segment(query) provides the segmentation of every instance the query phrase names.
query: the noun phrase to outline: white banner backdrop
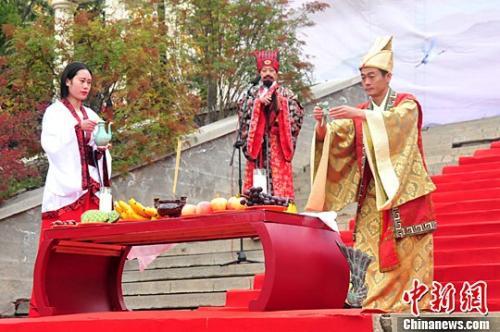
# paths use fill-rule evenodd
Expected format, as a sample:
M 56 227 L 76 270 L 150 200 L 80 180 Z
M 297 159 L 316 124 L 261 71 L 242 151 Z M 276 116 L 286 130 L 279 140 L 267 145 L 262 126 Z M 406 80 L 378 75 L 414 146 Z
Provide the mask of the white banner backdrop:
M 359 74 L 358 68 L 361 59 L 378 35 L 394 35 L 393 45 L 395 56 L 394 76 L 391 85 L 397 91 L 412 93 L 417 96 L 424 109 L 424 123 L 447 123 L 500 115 L 500 30 L 500 0 L 323 0 L 331 5 L 329 9 L 313 16 L 316 26 L 302 30 L 307 43 L 305 53 L 313 56 L 310 60 L 315 64 L 314 79 L 318 82 L 347 79 Z M 295 1 L 295 6 L 305 1 Z

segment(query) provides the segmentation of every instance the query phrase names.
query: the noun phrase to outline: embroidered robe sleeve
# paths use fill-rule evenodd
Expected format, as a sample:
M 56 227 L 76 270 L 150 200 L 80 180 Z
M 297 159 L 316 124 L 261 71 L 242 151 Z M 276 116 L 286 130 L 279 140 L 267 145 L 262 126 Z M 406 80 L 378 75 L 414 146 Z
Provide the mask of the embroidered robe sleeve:
M 418 147 L 418 122 L 419 112 L 417 104 L 414 100 L 408 99 L 401 102 L 398 106 L 382 112 L 366 111 L 366 119 L 363 123 L 363 138 L 367 153 L 368 161 L 375 180 L 377 209 L 384 210 L 401 205 L 411 200 L 432 192 L 435 188 L 424 166 L 423 160 Z
M 252 117 L 253 106 L 256 96 L 257 92 L 257 88 L 252 88 L 251 92 L 249 97 L 244 97 L 239 101 L 238 106 L 239 104 L 238 111 L 239 127 L 241 136 L 240 137 L 240 141 L 243 145 L 242 146 L 242 151 L 244 155 L 247 160 L 253 160 L 249 155 L 247 149 L 247 143 L 249 130 Z
M 360 173 L 358 168 L 356 159 L 355 130 L 353 121 L 344 119 L 334 121 L 327 126 L 327 132 L 324 141 L 317 140 L 316 134 L 313 138 L 311 153 L 311 192 L 305 210 L 314 211 L 340 210 L 348 204 L 356 201 L 358 188 L 360 179 Z
M 291 126 L 291 134 L 293 146 L 293 151 L 295 151 L 298 136 L 302 127 L 303 123 L 304 114 L 304 110 L 297 97 L 291 90 L 287 88 L 283 88 L 280 92 L 283 96 L 288 99 L 289 111 L 289 118 Z
M 277 92 L 288 101 L 288 110 L 289 114 L 288 117 L 291 131 L 292 151 L 290 158 L 293 156 L 299 134 L 303 124 L 304 110 L 297 98 L 297 96 L 289 89 L 284 87 L 280 87 Z M 250 155 L 248 151 L 248 136 L 250 129 L 254 108 L 258 92 L 258 88 L 253 88 L 250 93 L 250 97 L 241 99 L 239 102 L 238 118 L 239 116 L 239 125 L 241 129 L 241 140 L 243 144 L 242 150 L 245 156 L 249 160 L 255 160 Z

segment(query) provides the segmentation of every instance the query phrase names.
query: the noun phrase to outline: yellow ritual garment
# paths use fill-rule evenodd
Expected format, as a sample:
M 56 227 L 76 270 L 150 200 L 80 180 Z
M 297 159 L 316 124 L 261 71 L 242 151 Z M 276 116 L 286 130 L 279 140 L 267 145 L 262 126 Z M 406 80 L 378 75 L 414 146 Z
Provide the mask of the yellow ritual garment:
M 417 279 L 431 289 L 433 278 L 433 233 L 405 237 L 396 241 L 397 252 L 401 263 L 396 269 L 381 273 L 379 269 L 379 259 L 380 219 L 380 214 L 375 205 L 375 197 L 374 182 L 372 181 L 368 187 L 367 197 L 362 207 L 357 220 L 355 248 L 375 258 L 375 261 L 370 264 L 366 275 L 366 282 L 368 290 L 368 294 L 362 308 L 371 309 L 380 309 L 392 312 L 399 312 L 410 311 L 410 305 L 402 301 L 404 291 L 412 289 L 412 279 Z M 427 293 L 419 302 L 419 308 L 423 310 L 429 308 L 430 297 Z
M 397 94 L 390 89 L 385 111 L 366 110 L 366 121 L 356 121 L 345 119 L 334 120 L 328 125 L 324 142 L 314 138 L 311 154 L 311 192 L 305 209 L 312 211 L 337 211 L 354 202 L 358 202 L 354 233 L 355 247 L 375 258 L 368 268 L 366 280 L 368 288 L 368 296 L 362 307 L 398 312 L 410 308 L 401 301 L 403 292 L 410 289 L 412 280 L 417 279 L 431 287 L 433 277 L 432 232 L 436 227 L 429 193 L 436 189 L 424 165 L 420 134 L 421 112 L 418 102 L 411 95 Z M 419 303 L 425 308 L 429 300 L 424 300 Z M 368 103 L 359 106 L 366 109 Z

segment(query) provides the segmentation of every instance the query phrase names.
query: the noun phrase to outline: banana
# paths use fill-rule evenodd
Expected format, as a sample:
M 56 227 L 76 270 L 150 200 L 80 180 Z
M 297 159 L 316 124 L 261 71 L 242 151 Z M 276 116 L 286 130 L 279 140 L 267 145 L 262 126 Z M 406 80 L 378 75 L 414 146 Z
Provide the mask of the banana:
M 118 202 L 115 202 L 114 205 L 114 210 L 118 212 L 121 215 L 124 211 L 120 205 L 119 206 Z
M 122 209 L 122 211 L 126 212 L 129 211 L 130 207 L 126 202 L 122 200 L 118 200 L 117 202 L 118 206 Z
M 142 220 L 146 219 L 146 218 L 136 213 L 133 208 L 124 201 L 120 200 L 119 199 L 118 204 L 123 211 L 121 215 L 122 219 L 135 220 Z
M 123 219 L 127 219 L 127 215 L 126 210 L 121 204 L 120 201 L 116 201 L 114 204 L 114 209 L 120 214 L 120 218 Z
M 150 218 L 157 217 L 158 217 L 158 213 L 156 208 L 152 207 L 147 207 L 144 209 L 144 213 L 150 217 Z
M 145 218 L 149 219 L 152 216 L 148 214 L 146 212 L 146 207 L 141 204 L 141 203 L 137 201 L 133 198 L 130 198 L 128 202 L 131 207 L 134 211 L 135 213 Z
M 131 220 L 145 220 L 149 218 L 146 218 L 138 214 L 134 211 L 131 212 L 133 213 L 128 214 L 128 219 Z
M 288 207 L 285 212 L 292 213 L 298 213 L 297 207 L 295 203 L 291 202 L 290 202 L 288 206 Z
M 119 213 L 122 220 L 154 220 L 158 219 L 157 209 L 152 207 L 146 207 L 139 202 L 133 198 L 129 198 L 128 202 L 121 200 L 116 201 L 114 207 L 115 211 Z
M 142 204 L 134 199 L 135 198 L 131 198 L 128 202 L 134 211 L 138 214 L 148 219 L 154 217 L 152 216 L 157 216 L 157 209 L 153 207 L 147 207 Z

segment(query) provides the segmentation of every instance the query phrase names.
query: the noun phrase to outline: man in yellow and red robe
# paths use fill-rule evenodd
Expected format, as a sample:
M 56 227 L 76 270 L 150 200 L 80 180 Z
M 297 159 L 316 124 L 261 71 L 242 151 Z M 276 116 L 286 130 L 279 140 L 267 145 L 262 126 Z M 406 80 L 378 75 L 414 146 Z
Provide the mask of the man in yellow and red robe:
M 417 279 L 431 288 L 433 277 L 433 243 L 432 232 L 437 228 L 430 193 L 436 189 L 426 169 L 421 137 L 422 109 L 415 97 L 409 94 L 395 92 L 389 87 L 393 66 L 392 37 L 378 38 L 373 47 L 364 58 L 360 67 L 363 88 L 370 98 L 368 102 L 352 107 L 344 105 L 330 109 L 328 115 L 335 120 L 324 126 L 322 110 L 316 107 L 313 115 L 317 121 L 311 157 L 312 181 L 311 193 L 306 208 L 311 211 L 338 210 L 353 202 L 358 203 L 354 232 L 354 247 L 375 258 L 368 268 L 366 279 L 368 294 L 362 308 L 379 309 L 390 311 L 406 311 L 410 306 L 402 301 L 403 291 L 412 289 L 412 280 Z M 427 308 L 430 300 L 429 295 L 420 301 L 421 309 Z
M 279 55 L 277 50 L 272 51 L 262 50 L 254 52 L 260 79 L 262 84 L 249 91 L 249 97 L 242 100 L 239 111 L 242 148 L 247 160 L 243 187 L 244 191 L 254 185 L 254 170 L 259 168 L 267 171 L 267 192 L 275 196 L 294 198 L 292 161 L 298 136 L 303 122 L 304 111 L 297 98 L 290 90 L 278 83 Z

